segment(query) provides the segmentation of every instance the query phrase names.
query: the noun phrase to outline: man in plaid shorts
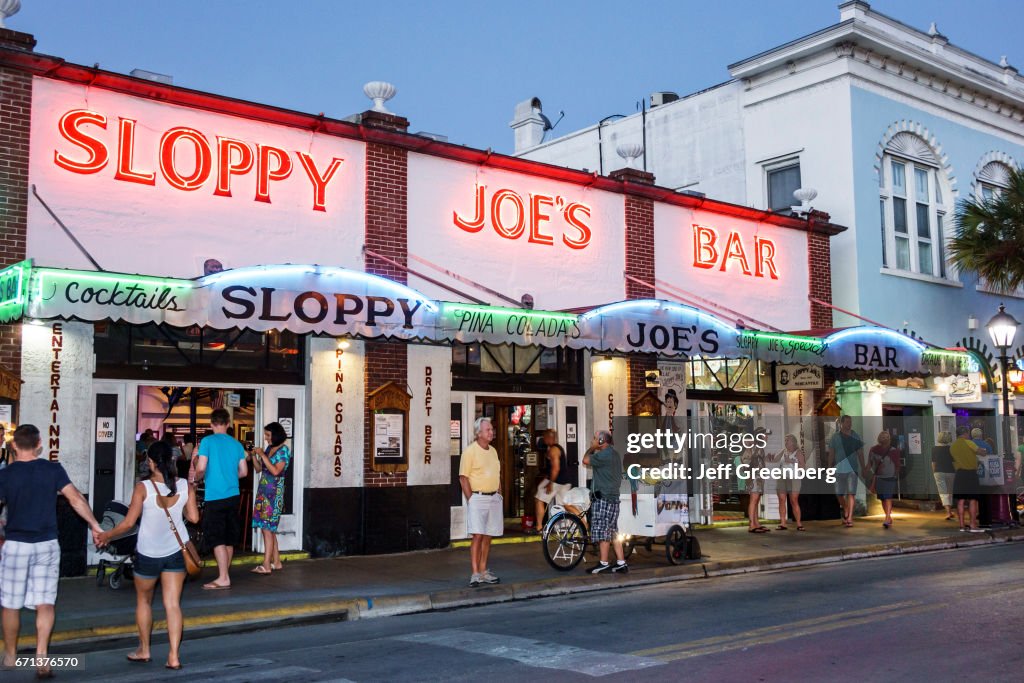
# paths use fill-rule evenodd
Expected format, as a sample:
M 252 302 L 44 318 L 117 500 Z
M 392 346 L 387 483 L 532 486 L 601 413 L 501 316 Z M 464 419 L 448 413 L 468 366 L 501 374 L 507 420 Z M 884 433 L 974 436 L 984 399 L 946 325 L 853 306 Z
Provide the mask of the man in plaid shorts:
M 0 472 L 0 499 L 5 500 L 8 513 L 5 542 L 0 553 L 0 599 L 5 650 L 2 665 L 13 666 L 15 662 L 21 608 L 36 610 L 37 657 L 44 658 L 48 655 L 49 638 L 54 625 L 60 561 L 60 549 L 57 539 L 57 495 L 63 494 L 77 514 L 88 523 L 95 537 L 102 531 L 87 502 L 70 480 L 64 468 L 58 463 L 39 458 L 42 444 L 39 431 L 34 425 L 23 425 L 14 431 L 12 440 L 16 458 Z M 52 673 L 46 666 L 36 672 L 41 677 L 48 677 Z
M 590 571 L 591 575 L 609 571 L 613 573 L 628 572 L 628 566 L 625 561 L 622 543 L 618 537 L 619 495 L 623 471 L 622 458 L 612 447 L 612 435 L 606 431 L 600 431 L 595 434 L 589 449 L 583 459 L 584 464 L 591 466 L 593 471 L 592 490 L 595 499 L 591 507 L 590 539 L 599 542 L 600 552 L 600 563 Z M 617 561 L 615 566 L 608 564 L 610 544 L 614 544 Z

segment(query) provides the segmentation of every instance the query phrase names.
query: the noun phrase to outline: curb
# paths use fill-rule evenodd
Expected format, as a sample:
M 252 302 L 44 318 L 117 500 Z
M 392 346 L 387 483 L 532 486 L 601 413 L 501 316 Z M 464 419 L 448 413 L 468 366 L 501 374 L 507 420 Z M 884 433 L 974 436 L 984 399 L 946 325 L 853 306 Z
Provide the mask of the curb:
M 1024 541 L 1024 529 L 987 532 L 968 536 L 960 535 L 768 556 L 740 560 L 712 561 L 646 569 L 625 576 L 593 577 L 578 574 L 487 587 L 455 589 L 426 593 L 338 600 L 303 604 L 285 607 L 186 617 L 185 626 L 190 639 L 282 626 L 368 619 L 482 606 L 524 600 L 586 593 L 624 588 L 785 569 L 872 558 L 912 554 Z M 106 644 L 135 638 L 136 628 L 133 624 L 99 627 L 54 633 L 51 642 L 72 649 L 102 643 Z M 154 633 L 165 633 L 166 622 L 154 622 Z M 34 644 L 33 636 L 19 639 L 19 647 Z

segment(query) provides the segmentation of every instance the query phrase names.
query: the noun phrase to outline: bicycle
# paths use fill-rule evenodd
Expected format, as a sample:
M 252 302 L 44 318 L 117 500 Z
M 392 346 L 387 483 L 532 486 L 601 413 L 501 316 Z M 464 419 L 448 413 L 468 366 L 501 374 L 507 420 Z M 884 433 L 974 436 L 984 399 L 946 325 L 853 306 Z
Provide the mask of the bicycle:
M 549 506 L 549 518 L 542 531 L 542 549 L 546 560 L 551 567 L 559 571 L 571 571 L 584 560 L 587 553 L 598 555 L 599 544 L 590 539 L 590 491 L 580 488 L 575 488 L 566 493 L 561 503 Z M 670 563 L 675 565 L 692 558 L 694 548 L 698 547 L 682 526 L 676 524 L 669 528 L 661 545 L 665 546 L 666 557 Z M 646 537 L 641 542 L 638 537 L 620 533 L 625 558 L 629 558 L 637 547 L 644 547 L 650 552 L 656 542 L 654 537 Z

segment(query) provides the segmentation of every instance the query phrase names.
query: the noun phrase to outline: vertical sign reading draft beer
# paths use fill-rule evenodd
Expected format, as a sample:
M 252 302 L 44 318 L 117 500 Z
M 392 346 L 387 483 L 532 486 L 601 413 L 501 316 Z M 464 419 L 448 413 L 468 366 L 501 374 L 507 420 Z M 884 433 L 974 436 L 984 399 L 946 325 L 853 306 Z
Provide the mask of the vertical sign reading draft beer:
M 425 366 L 425 376 L 424 381 L 425 385 L 424 404 L 425 411 L 427 418 L 431 417 L 432 403 L 432 366 Z M 424 464 L 430 465 L 431 461 L 432 433 L 432 427 L 428 418 L 424 426 Z

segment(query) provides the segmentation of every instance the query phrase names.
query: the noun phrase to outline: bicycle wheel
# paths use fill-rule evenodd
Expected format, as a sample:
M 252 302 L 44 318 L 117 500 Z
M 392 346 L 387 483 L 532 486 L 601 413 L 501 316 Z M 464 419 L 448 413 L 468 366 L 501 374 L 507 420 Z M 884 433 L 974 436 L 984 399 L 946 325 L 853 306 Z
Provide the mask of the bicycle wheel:
M 568 571 L 573 569 L 582 561 L 587 542 L 587 531 L 581 519 L 575 515 L 565 512 L 559 512 L 550 519 L 543 532 L 542 546 L 545 558 L 551 567 L 560 571 Z

